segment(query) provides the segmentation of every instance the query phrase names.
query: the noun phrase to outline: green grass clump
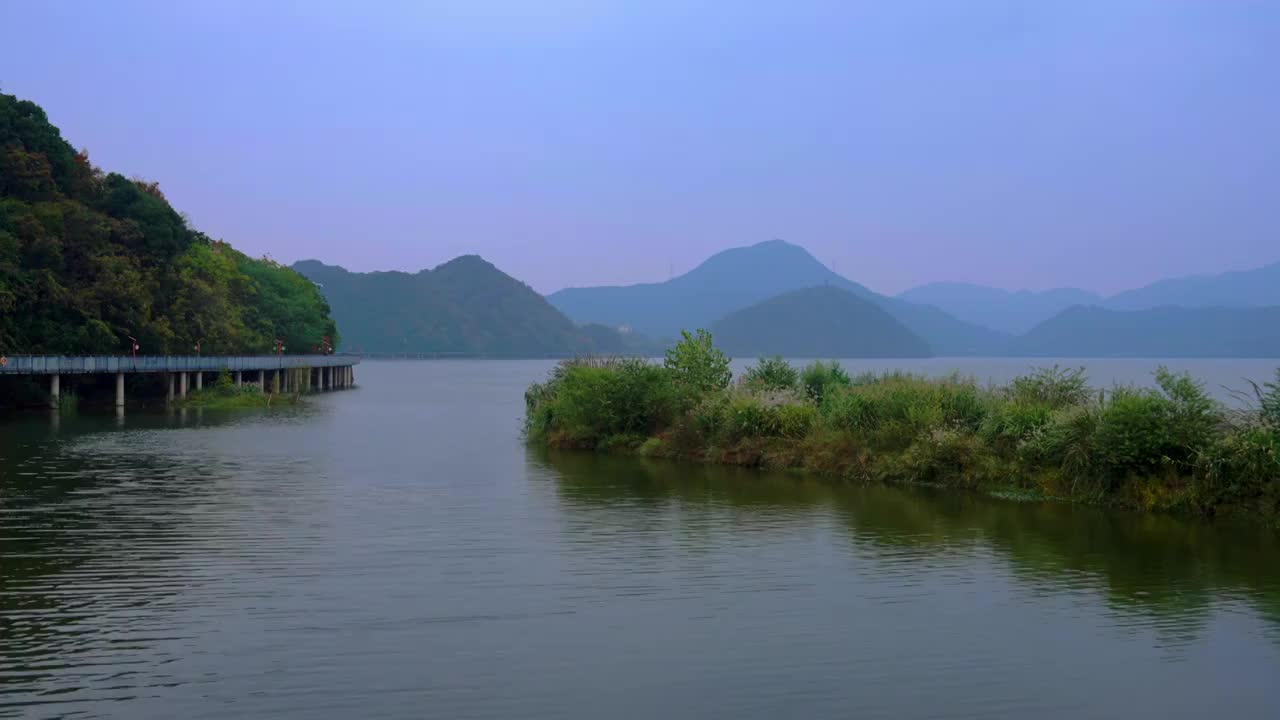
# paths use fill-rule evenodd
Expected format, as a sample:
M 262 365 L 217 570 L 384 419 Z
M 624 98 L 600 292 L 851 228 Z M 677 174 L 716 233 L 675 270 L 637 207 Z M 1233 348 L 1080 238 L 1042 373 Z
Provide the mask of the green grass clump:
M 239 409 L 268 407 L 281 401 L 296 402 L 296 396 L 271 395 L 262 391 L 257 385 L 247 384 L 237 387 L 232 380 L 229 373 L 224 369 L 219 374 L 214 383 L 208 387 L 191 392 L 184 398 L 177 401 L 178 406 L 218 409 Z
M 796 388 L 799 383 L 799 374 L 797 370 L 781 357 L 761 358 L 756 365 L 748 368 L 743 378 L 743 384 L 753 390 L 761 391 L 776 390 L 790 390 Z
M 830 392 L 840 388 L 850 387 L 851 379 L 845 370 L 836 361 L 829 362 L 816 361 L 803 369 L 800 374 L 800 382 L 805 391 L 814 402 L 821 403 L 824 397 Z
M 1280 380 L 1257 387 L 1255 408 L 1232 412 L 1213 400 L 1195 379 L 1160 368 L 1154 374 L 1156 388 L 1117 387 L 1102 393 L 1090 387 L 1081 369 L 1040 368 L 1001 387 L 986 387 L 959 375 L 932 378 L 899 372 L 850 376 L 835 362 L 816 362 L 798 371 L 779 358 L 761 360 L 735 385 L 724 375 L 728 360 L 711 346 L 709 334 L 686 335 L 661 366 L 634 359 L 580 359 L 559 364 L 546 381 L 532 385 L 526 393 L 526 433 L 530 441 L 549 445 L 720 463 L 796 468 L 844 479 L 956 486 L 1012 497 L 1059 498 L 1147 509 L 1280 516 Z

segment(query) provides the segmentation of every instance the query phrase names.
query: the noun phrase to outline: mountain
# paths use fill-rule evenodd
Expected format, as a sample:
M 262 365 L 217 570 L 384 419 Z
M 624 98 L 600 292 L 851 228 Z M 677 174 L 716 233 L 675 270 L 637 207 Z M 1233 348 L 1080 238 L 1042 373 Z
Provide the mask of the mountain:
M 576 321 L 599 323 L 610 326 L 629 325 L 641 333 L 659 337 L 675 337 L 681 329 L 708 327 L 724 315 L 784 293 L 824 285 L 840 288 L 877 305 L 929 343 L 935 353 L 946 355 L 969 355 L 993 352 L 1007 341 L 1001 333 L 956 319 L 935 307 L 916 304 L 880 295 L 829 270 L 802 248 L 776 239 L 750 246 L 726 250 L 711 257 L 691 271 L 665 282 L 616 287 L 566 288 L 547 297 L 551 303 Z
M 1280 307 L 1254 308 L 1189 308 L 1165 307 L 1135 311 L 1118 311 L 1095 307 L 1072 307 L 1041 324 L 1012 342 L 1009 354 L 1023 356 L 1058 357 L 1139 357 L 1150 358 L 1205 357 L 1280 358 Z
M 1088 291 L 1072 288 L 1053 289 L 1044 291 L 1011 291 L 958 282 L 934 282 L 908 290 L 895 297 L 912 303 L 933 305 L 962 320 L 1010 334 L 1022 334 L 1037 324 L 1074 305 L 1095 305 L 1102 301 L 1101 297 Z
M 1254 270 L 1228 272 L 1214 275 L 1200 275 L 1162 280 L 1140 288 L 1123 292 L 1108 298 L 1104 303 L 1105 307 L 1118 310 L 1133 310 L 1169 306 L 1198 307 L 1251 307 L 1280 306 L 1280 261 Z
M 296 273 L 269 260 L 251 258 L 195 230 L 166 200 L 158 185 L 99 170 L 67 142 L 37 104 L 0 93 L 0 353 L 126 354 L 134 339 L 143 354 L 190 353 L 197 342 L 207 354 L 270 353 L 280 338 L 290 352 L 304 352 L 327 339 L 337 344 L 337 329 L 317 288 Z
M 1168 306 L 1189 307 L 1257 307 L 1280 306 L 1280 262 L 1252 270 L 1166 279 L 1106 298 L 1084 290 L 1065 288 L 1036 292 L 1023 290 L 1014 292 L 972 284 L 947 282 L 930 283 L 898 294 L 897 299 L 935 306 L 959 319 L 1006 333 L 1017 335 L 1028 331 L 1037 324 L 1072 306 L 1097 306 L 1115 310 L 1142 310 Z
M 778 355 L 809 358 L 906 358 L 928 357 L 932 355 L 929 344 L 899 322 L 880 306 L 847 290 L 830 286 L 821 286 L 788 292 L 731 313 L 712 325 L 711 329 L 716 345 L 730 354 L 755 357 Z
M 616 353 L 628 352 L 628 340 L 608 327 L 580 328 L 548 303 L 542 296 L 481 258 L 469 254 L 417 273 L 393 272 L 355 273 L 311 259 L 293 264 L 293 268 L 317 284 L 345 329 L 347 345 L 367 352 L 408 352 L 481 354 L 511 356 L 543 356 L 593 352 Z

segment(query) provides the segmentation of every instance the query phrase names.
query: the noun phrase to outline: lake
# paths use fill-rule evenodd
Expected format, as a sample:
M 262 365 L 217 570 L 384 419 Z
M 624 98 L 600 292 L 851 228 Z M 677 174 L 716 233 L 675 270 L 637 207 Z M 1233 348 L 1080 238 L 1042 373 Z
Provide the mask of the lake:
M 796 476 L 526 449 L 518 437 L 524 387 L 552 367 L 549 361 L 367 362 L 356 369 L 359 387 L 266 412 L 55 417 L 39 414 L 0 421 L 0 717 L 224 718 L 739 718 L 828 717 L 889 718 L 1276 717 L 1280 697 L 1280 530 L 1046 503 L 1016 503 L 949 491 L 832 485 Z M 904 367 L 1003 380 L 1045 360 L 910 360 Z M 1273 362 L 1196 360 L 1177 363 L 1218 386 L 1269 378 Z M 1144 382 L 1156 361 L 1088 362 L 1095 382 Z

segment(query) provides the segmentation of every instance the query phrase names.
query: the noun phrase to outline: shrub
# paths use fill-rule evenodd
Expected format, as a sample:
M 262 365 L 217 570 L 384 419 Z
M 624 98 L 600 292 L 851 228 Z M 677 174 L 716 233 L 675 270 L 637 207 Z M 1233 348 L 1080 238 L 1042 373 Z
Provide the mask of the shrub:
M 788 390 L 797 387 L 799 380 L 799 372 L 781 357 L 761 358 L 755 366 L 748 368 L 743 379 L 744 384 L 751 390 Z
M 1085 402 L 1091 394 L 1084 368 L 1064 369 L 1056 365 L 1051 368 L 1041 368 L 1033 370 L 1031 374 L 1015 378 L 1007 389 L 1007 394 L 1011 400 L 1028 405 L 1046 405 L 1050 410 Z
M 604 362 L 568 361 L 557 366 L 548 383 L 532 385 L 526 393 L 526 428 L 530 437 L 548 437 L 554 433 L 562 433 L 575 444 L 594 446 L 604 438 L 615 435 L 646 435 L 671 421 L 675 411 L 675 394 L 669 375 L 661 368 L 640 359 L 629 359 Z
M 971 433 L 956 429 L 937 428 L 915 440 L 901 455 L 880 465 L 880 476 L 890 480 L 975 487 L 985 483 L 1006 481 L 1000 477 L 998 463 L 982 440 Z
M 800 375 L 800 382 L 808 397 L 816 403 L 821 403 L 826 394 L 836 388 L 846 388 L 851 386 L 851 379 L 845 370 L 835 361 L 827 362 L 817 361 L 804 368 Z
M 1029 437 L 1048 423 L 1051 411 L 1049 405 L 1040 402 L 1015 400 L 995 404 L 985 416 L 980 427 L 980 434 L 986 440 L 1006 449 Z
M 1280 511 L 1280 434 L 1265 426 L 1253 426 L 1233 430 L 1214 443 L 1200 455 L 1196 474 L 1197 502 L 1201 509 L 1212 511 L 1223 505 L 1241 507 L 1272 515 Z
M 780 435 L 781 425 L 776 408 L 762 402 L 760 398 L 750 395 L 738 395 L 729 402 L 725 416 L 725 427 L 729 439 L 733 441 L 759 437 L 770 437 Z
M 879 431 L 880 442 L 889 446 L 903 446 L 916 437 L 939 427 L 959 428 L 972 433 L 979 428 L 988 413 L 989 400 L 971 381 L 954 376 L 940 380 L 902 373 L 892 373 L 877 377 L 860 375 L 849 388 L 827 393 L 822 406 L 825 421 L 830 428 L 847 431 Z
M 782 436 L 793 439 L 801 439 L 809 433 L 816 423 L 818 412 L 817 408 L 810 404 L 794 404 L 778 406 L 777 410 L 779 431 Z
M 1034 467 L 1047 466 L 1061 471 L 1061 476 L 1069 479 L 1071 493 L 1094 495 L 1100 490 L 1092 481 L 1096 478 L 1094 456 L 1094 447 L 1100 415 L 1097 406 L 1079 405 L 1059 409 L 1051 413 L 1045 425 L 1032 433 L 1020 448 L 1020 453 L 1025 464 Z
M 682 339 L 666 352 L 664 366 L 672 375 L 677 386 L 690 404 L 698 398 L 710 392 L 727 388 L 732 378 L 727 356 L 713 345 L 710 333 L 699 328 L 693 336 L 687 331 L 681 331 Z
M 1223 414 L 1217 404 L 1207 395 L 1202 384 L 1185 373 L 1173 373 L 1161 365 L 1155 373 L 1155 379 L 1168 402 L 1166 406 L 1169 441 L 1175 448 L 1180 449 L 1179 459 L 1188 459 L 1207 446 L 1212 439 L 1219 424 L 1223 422 Z
M 1280 369 L 1276 369 L 1276 381 L 1265 383 L 1260 386 L 1254 383 L 1254 388 L 1259 404 L 1259 414 L 1263 422 L 1280 432 Z
M 828 426 L 833 429 L 845 431 L 863 431 L 872 429 L 878 425 L 879 421 L 876 404 L 870 399 L 861 393 L 851 391 L 831 393 L 825 397 L 821 406 L 823 417 Z

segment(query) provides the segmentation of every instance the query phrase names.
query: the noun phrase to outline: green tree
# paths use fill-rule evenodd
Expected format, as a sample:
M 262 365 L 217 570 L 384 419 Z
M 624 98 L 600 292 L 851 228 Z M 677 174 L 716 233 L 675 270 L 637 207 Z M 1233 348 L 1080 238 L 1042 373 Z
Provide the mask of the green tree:
M 731 381 L 730 360 L 726 355 L 714 346 L 711 334 L 703 329 L 698 329 L 694 335 L 682 330 L 682 338 L 677 344 L 666 351 L 664 367 L 672 373 L 676 383 L 687 398 L 702 396 L 709 392 L 726 388 Z

